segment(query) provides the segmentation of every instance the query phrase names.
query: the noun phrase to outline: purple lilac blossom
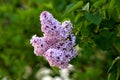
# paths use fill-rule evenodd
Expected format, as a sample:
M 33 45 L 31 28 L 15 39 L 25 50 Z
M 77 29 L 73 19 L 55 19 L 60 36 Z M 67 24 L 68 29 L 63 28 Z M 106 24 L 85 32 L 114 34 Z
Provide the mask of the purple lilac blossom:
M 67 68 L 67 67 L 69 63 L 67 63 L 71 60 L 67 57 L 66 59 L 64 52 L 65 53 L 64 51 L 57 49 L 51 48 L 47 50 L 45 54 L 45 56 L 51 66 L 56 66 L 61 69 L 63 68 Z
M 37 37 L 35 34 L 30 41 L 30 45 L 31 43 L 34 48 L 34 51 L 35 55 L 40 56 L 44 56 L 48 62 L 49 62 L 50 66 L 55 66 L 61 69 L 66 68 L 68 67 L 70 60 L 76 57 L 77 55 L 77 53 L 74 47 L 75 46 L 75 42 L 76 38 L 72 32 L 72 25 L 70 21 L 65 21 L 62 23 L 56 20 L 49 12 L 45 11 L 43 11 L 40 16 L 41 25 L 41 29 L 44 34 L 43 35 L 45 36 L 41 37 Z
M 30 41 L 30 42 L 34 48 L 34 52 L 37 56 L 41 56 L 44 55 L 45 51 L 47 50 L 49 45 L 46 43 L 43 37 L 37 37 L 35 34 Z

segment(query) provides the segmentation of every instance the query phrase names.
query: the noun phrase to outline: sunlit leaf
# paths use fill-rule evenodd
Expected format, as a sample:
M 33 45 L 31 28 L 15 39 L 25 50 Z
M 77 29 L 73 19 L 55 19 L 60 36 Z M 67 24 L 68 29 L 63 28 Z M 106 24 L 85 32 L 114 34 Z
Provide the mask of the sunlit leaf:
M 89 5 L 90 7 L 89 2 L 81 9 L 83 10 L 87 10 L 88 12 L 89 9 Z
M 92 7 L 99 8 L 103 5 L 104 5 L 104 3 L 108 0 L 97 0 L 97 1 L 93 3 Z
M 109 9 L 114 9 L 116 6 L 117 0 L 111 0 L 109 4 Z
M 64 16 L 71 12 L 72 11 L 76 9 L 81 7 L 83 5 L 83 1 L 77 1 L 79 2 L 70 3 L 72 4 L 68 5 L 65 11 Z
M 119 80 L 120 76 L 120 57 L 118 55 L 118 57 L 114 59 L 109 69 L 108 70 L 109 75 L 108 76 L 108 80 Z
M 56 67 L 51 67 L 56 74 L 59 74 L 59 69 Z

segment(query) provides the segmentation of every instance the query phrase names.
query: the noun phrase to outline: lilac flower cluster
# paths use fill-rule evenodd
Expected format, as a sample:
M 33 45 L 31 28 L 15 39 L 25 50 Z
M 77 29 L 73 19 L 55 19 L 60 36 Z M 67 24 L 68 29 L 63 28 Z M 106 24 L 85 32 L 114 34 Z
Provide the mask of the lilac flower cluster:
M 51 66 L 55 66 L 61 69 L 66 68 L 67 68 L 70 61 L 72 59 L 77 55 L 76 51 L 74 47 L 75 45 L 75 41 L 76 37 L 72 34 L 72 25 L 70 21 L 65 21 L 62 23 L 61 23 L 54 18 L 49 12 L 45 11 L 43 12 L 42 12 L 40 16 L 41 26 L 42 32 L 44 32 L 44 36 L 42 37 L 37 37 L 35 34 L 30 41 L 30 42 L 34 48 L 34 53 L 38 56 L 44 56 L 48 61 L 50 65 Z

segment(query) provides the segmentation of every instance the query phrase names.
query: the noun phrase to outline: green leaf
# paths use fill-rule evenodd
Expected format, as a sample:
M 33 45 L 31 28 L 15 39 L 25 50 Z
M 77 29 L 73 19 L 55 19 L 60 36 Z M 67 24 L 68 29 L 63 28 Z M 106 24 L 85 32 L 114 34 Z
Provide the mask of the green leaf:
M 65 11 L 65 14 L 62 16 L 64 16 L 76 9 L 81 7 L 83 5 L 83 1 L 77 1 L 79 2 L 70 3 L 72 4 L 68 5 Z
M 120 74 L 120 66 L 118 66 L 117 71 L 117 75 L 116 80 L 119 80 Z
M 95 42 L 100 49 L 105 50 L 109 50 L 110 49 L 112 44 L 110 38 L 109 38 L 102 36 L 97 35 L 95 38 Z
M 117 37 L 114 41 L 113 43 L 116 50 L 120 53 L 120 37 Z
M 89 28 L 85 25 L 89 23 L 87 21 L 83 21 L 81 24 L 80 30 L 81 32 L 82 37 L 88 37 L 90 32 L 89 33 Z
M 87 10 L 85 13 L 86 18 L 93 23 L 97 25 L 99 25 L 102 19 L 101 16 L 100 12 L 98 11 L 92 14 L 90 14 Z
M 89 9 L 89 2 L 81 9 L 84 10 L 88 11 Z
M 119 80 L 120 76 L 120 58 L 119 55 L 116 59 L 115 57 L 115 61 L 114 59 L 109 69 L 108 70 L 109 75 L 108 76 L 108 80 Z
M 118 2 L 117 5 L 116 10 L 117 8 L 118 18 L 119 20 L 120 18 L 120 14 L 119 16 L 120 12 L 120 2 Z
M 109 9 L 114 9 L 116 6 L 117 0 L 111 0 L 109 4 Z
M 80 24 L 85 20 L 85 16 L 80 16 L 76 19 L 75 24 L 81 25 Z M 77 16 L 76 15 L 76 17 L 77 17 Z
M 83 57 L 88 58 L 93 54 L 93 51 L 92 44 L 88 43 L 85 43 L 83 46 Z
M 116 74 L 115 73 L 112 73 L 108 74 L 108 80 L 116 80 Z
M 119 60 L 120 62 L 120 57 L 118 55 L 118 57 L 114 59 L 109 69 L 108 68 L 108 73 L 112 72 L 113 66 L 114 68 L 116 64 Z
M 100 8 L 101 8 L 102 5 L 105 4 L 106 0 L 97 0 L 96 3 L 95 1 L 91 7 Z
M 59 74 L 59 69 L 56 67 L 51 67 L 56 74 Z
M 82 26 L 81 29 L 81 35 L 84 37 L 88 37 L 89 33 L 89 31 L 87 27 L 86 26 Z
M 102 29 L 100 34 L 102 34 L 100 35 L 104 37 L 108 40 L 110 40 L 113 36 L 113 32 L 110 32 L 110 31 L 106 29 Z
M 110 28 L 111 29 L 115 27 L 115 20 L 111 19 L 107 20 L 107 19 L 103 20 L 102 20 L 100 24 L 100 28 Z
M 119 12 L 120 8 L 119 4 L 120 6 L 120 4 L 119 0 L 111 0 L 108 7 L 109 8 L 109 12 L 108 10 L 110 17 L 117 19 L 120 19 Z M 114 15 L 115 15 L 115 16 L 114 17 Z

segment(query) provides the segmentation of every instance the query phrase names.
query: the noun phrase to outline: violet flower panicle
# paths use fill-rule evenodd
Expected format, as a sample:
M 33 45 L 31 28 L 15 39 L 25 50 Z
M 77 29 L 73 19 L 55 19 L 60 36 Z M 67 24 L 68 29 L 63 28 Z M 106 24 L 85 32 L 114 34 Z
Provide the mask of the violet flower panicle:
M 76 38 L 72 32 L 72 23 L 69 21 L 64 21 L 61 25 L 61 22 L 57 21 L 52 15 L 52 14 L 47 11 L 43 11 L 40 16 L 41 25 L 41 29 L 44 34 L 44 36 L 42 37 L 37 37 L 35 34 L 30 41 L 30 43 L 34 48 L 34 53 L 38 56 L 44 56 L 48 62 L 49 62 L 50 66 L 56 66 L 61 69 L 69 67 L 68 66 L 70 61 L 77 56 L 77 53 L 74 47 L 75 46 L 75 42 Z

